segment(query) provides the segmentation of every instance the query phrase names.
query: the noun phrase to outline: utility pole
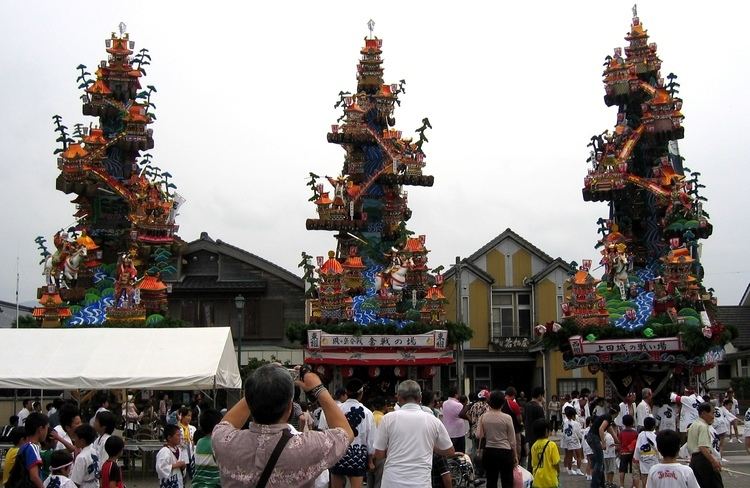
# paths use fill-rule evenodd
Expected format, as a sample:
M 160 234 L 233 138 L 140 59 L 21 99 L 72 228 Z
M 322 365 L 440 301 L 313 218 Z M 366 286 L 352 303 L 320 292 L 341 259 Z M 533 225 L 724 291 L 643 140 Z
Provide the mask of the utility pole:
M 460 256 L 456 256 L 455 260 L 456 286 L 456 307 L 457 323 L 463 323 L 462 289 L 462 266 Z M 455 345 L 456 349 L 456 371 L 458 384 L 457 387 L 460 393 L 463 393 L 465 373 L 464 368 L 464 358 L 463 343 L 460 342 Z
M 242 365 L 241 357 L 242 353 L 242 346 L 245 324 L 245 306 L 246 300 L 244 296 L 239 294 L 234 299 L 235 303 L 238 313 L 238 332 L 237 355 L 238 365 L 241 369 Z

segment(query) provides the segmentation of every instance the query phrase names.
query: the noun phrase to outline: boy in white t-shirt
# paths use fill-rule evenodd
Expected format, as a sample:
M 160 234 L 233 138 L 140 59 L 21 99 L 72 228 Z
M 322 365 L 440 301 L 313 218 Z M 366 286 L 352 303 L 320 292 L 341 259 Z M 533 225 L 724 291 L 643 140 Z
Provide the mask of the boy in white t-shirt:
M 576 475 L 585 475 L 580 469 L 582 462 L 582 440 L 581 425 L 576 418 L 576 410 L 572 407 L 566 407 L 564 412 L 565 418 L 563 426 L 561 446 L 565 451 L 564 464 L 567 474 Z M 572 460 L 575 455 L 578 467 L 574 470 L 572 467 Z
M 50 466 L 51 474 L 43 482 L 44 488 L 77 488 L 75 483 L 68 477 L 71 471 L 71 467 L 73 463 L 73 456 L 66 450 L 58 450 L 51 453 Z
M 650 469 L 658 463 L 659 459 L 656 442 L 656 435 L 654 431 L 655 425 L 655 419 L 651 417 L 644 418 L 644 430 L 639 433 L 636 443 L 633 460 L 634 464 L 634 477 L 636 472 L 640 472 L 641 479 L 645 484 Z M 640 470 L 636 471 L 636 464 Z
M 113 434 L 116 423 L 116 419 L 113 413 L 107 410 L 103 410 L 95 415 L 93 424 L 92 424 L 98 436 L 93 444 L 97 455 L 100 469 L 109 457 L 105 449 L 106 440 Z
M 75 446 L 81 451 L 75 458 L 70 478 L 80 488 L 99 488 L 100 468 L 98 454 L 95 449 L 94 442 L 97 436 L 93 427 L 88 424 L 81 424 L 75 430 Z
M 657 448 L 663 459 L 661 463 L 655 465 L 650 469 L 646 483 L 646 488 L 700 488 L 693 472 L 689 466 L 682 465 L 677 462 L 677 456 L 680 446 L 680 438 L 677 432 L 670 430 L 663 430 L 657 434 L 656 438 Z
M 617 459 L 616 446 L 614 438 L 609 432 L 605 432 L 604 452 L 603 456 L 604 460 L 604 471 L 608 485 L 613 483 L 615 473 L 617 472 Z
M 749 407 L 744 416 L 744 432 L 743 432 L 745 443 L 746 450 L 749 455 L 750 453 L 750 409 Z

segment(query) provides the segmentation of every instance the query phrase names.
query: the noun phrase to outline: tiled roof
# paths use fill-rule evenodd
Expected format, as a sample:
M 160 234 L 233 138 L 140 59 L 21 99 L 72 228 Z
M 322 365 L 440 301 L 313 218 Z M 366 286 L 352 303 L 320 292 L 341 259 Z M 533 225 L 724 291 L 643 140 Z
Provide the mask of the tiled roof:
M 200 238 L 189 243 L 186 254 L 203 249 L 218 253 L 223 253 L 247 263 L 251 264 L 264 270 L 304 290 L 304 284 L 302 278 L 287 270 L 261 257 L 218 239 L 214 241 L 206 232 L 202 232 Z
M 188 276 L 183 280 L 172 284 L 173 291 L 180 290 L 238 290 L 261 291 L 266 289 L 266 280 L 228 281 L 220 281 L 214 276 Z
M 717 309 L 717 317 L 719 321 L 725 325 L 732 325 L 738 328 L 739 336 L 731 343 L 739 350 L 750 349 L 750 307 L 746 306 L 719 306 Z

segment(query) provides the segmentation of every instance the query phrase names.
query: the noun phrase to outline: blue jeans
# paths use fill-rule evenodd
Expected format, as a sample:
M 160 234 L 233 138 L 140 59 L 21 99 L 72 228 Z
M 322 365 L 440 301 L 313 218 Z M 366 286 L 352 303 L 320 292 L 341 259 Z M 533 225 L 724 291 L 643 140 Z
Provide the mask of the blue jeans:
M 599 435 L 593 434 L 587 434 L 586 440 L 593 452 L 592 457 L 592 462 L 591 466 L 592 472 L 592 478 L 590 486 L 592 488 L 604 488 L 605 484 L 604 469 L 603 447 Z

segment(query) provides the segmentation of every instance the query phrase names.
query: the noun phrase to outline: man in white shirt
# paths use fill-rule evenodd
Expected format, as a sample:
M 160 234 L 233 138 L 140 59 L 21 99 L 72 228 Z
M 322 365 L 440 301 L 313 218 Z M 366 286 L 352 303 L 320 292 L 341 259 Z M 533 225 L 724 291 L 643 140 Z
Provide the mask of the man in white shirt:
M 22 427 L 25 426 L 25 421 L 31 411 L 32 399 L 23 399 L 23 408 L 17 413 L 18 421 L 18 426 Z
M 102 395 L 97 397 L 97 402 L 98 408 L 95 413 L 91 418 L 89 422 L 90 426 L 94 426 L 94 421 L 98 413 L 105 411 L 109 411 L 109 400 L 106 394 L 102 394 Z
M 658 430 L 671 430 L 676 431 L 676 412 L 674 407 L 669 403 L 665 403 L 657 409 L 656 417 L 658 422 Z
M 652 412 L 652 400 L 653 394 L 651 388 L 642 388 L 642 399 L 636 408 L 635 417 L 636 422 L 636 426 L 639 431 L 644 427 L 644 422 L 645 418 L 649 417 L 653 417 Z
M 397 394 L 401 408 L 384 416 L 377 429 L 374 458 L 386 458 L 381 486 L 392 488 L 423 487 L 431 486 L 431 473 L 433 452 L 445 456 L 452 456 L 455 452 L 449 434 L 442 422 L 433 416 L 426 413 L 420 408 L 421 398 L 421 389 L 414 380 L 406 380 L 399 384 Z
M 624 401 L 619 403 L 619 413 L 614 422 L 621 431 L 624 427 L 622 418 L 626 415 L 635 416 L 635 403 L 636 396 L 634 392 L 629 392 Z
M 564 414 L 566 407 L 571 407 L 577 410 L 578 412 L 578 401 L 579 391 L 575 390 L 571 392 L 570 396 L 570 400 L 566 402 L 562 405 L 561 410 L 564 419 Z
M 737 399 L 735 398 L 733 389 L 729 388 L 726 393 L 726 399 L 731 400 L 732 404 L 731 408 L 729 409 L 730 413 L 736 417 L 740 416 L 739 404 Z M 735 423 L 731 426 L 734 432 L 736 441 L 740 442 L 738 427 L 737 423 Z M 729 442 L 732 442 L 731 430 L 730 429 Z
M 689 427 L 693 422 L 699 418 L 698 408 L 703 402 L 703 398 L 690 389 L 685 389 L 687 395 L 680 396 L 675 393 L 670 394 L 670 400 L 680 405 L 679 432 L 685 436 L 686 436 Z

